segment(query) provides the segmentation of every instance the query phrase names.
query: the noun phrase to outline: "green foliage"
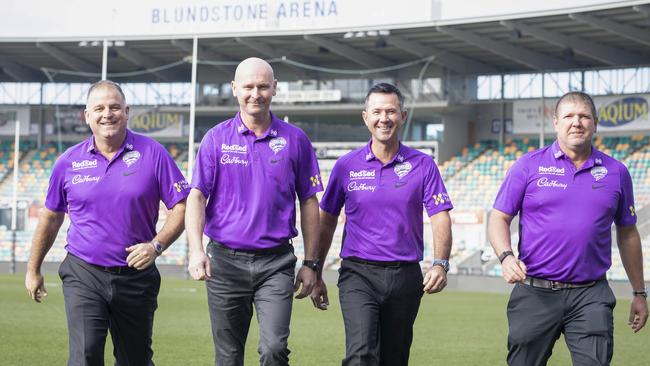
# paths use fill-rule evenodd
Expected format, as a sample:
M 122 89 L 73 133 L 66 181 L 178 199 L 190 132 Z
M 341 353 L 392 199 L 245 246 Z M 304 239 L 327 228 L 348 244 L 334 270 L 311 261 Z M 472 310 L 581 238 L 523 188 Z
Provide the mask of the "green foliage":
M 507 298 L 506 294 L 474 293 L 447 291 L 440 294 L 425 296 L 416 322 L 414 340 L 411 350 L 411 365 L 505 365 L 507 326 L 505 313 Z M 46 286 L 50 295 L 39 305 L 28 299 L 21 275 L 0 275 L 0 365 L 62 365 L 66 363 L 68 350 L 65 312 L 60 282 L 55 274 L 46 275 Z M 213 349 L 204 283 L 164 277 L 154 329 L 154 360 L 157 366 L 176 365 L 213 365 Z M 342 318 L 336 296 L 336 285 L 329 285 L 331 307 L 326 311 L 316 311 L 308 299 L 294 301 L 292 332 L 290 339 L 291 359 L 292 365 L 339 365 L 344 354 L 344 335 Z M 613 364 L 629 366 L 648 364 L 643 352 L 650 343 L 650 328 L 642 330 L 640 334 L 633 334 L 626 324 L 630 301 L 619 300 L 615 316 L 615 351 Z M 258 335 L 256 321 L 253 319 L 246 350 L 246 365 L 258 365 L 257 346 Z M 548 365 L 571 365 L 570 356 L 561 338 Z M 106 365 L 113 364 L 110 336 L 106 349 Z

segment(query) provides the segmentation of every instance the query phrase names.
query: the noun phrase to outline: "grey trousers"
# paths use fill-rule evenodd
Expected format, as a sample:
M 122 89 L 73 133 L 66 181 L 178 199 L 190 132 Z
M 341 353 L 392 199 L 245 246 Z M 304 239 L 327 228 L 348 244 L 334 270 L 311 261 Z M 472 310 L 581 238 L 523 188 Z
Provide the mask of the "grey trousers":
M 228 249 L 212 240 L 206 250 L 210 260 L 212 276 L 206 281 L 209 308 L 215 351 L 215 366 L 240 366 L 244 364 L 244 348 L 253 312 L 254 304 L 260 331 L 258 350 L 261 365 L 288 365 L 289 357 L 288 341 L 296 260 L 292 247 L 287 244 L 278 253 L 253 253 Z
M 345 366 L 385 366 L 407 366 L 413 335 L 413 327 L 419 308 L 423 292 L 423 277 L 419 263 L 410 263 L 397 266 L 381 266 L 359 263 L 344 259 L 339 270 L 339 297 L 344 320 L 346 339 L 346 356 L 342 363 Z
M 546 365 L 552 353 L 553 347 L 560 334 L 564 334 L 565 340 L 570 351 L 573 365 L 609 365 L 613 355 L 613 310 L 616 304 L 616 300 L 606 280 L 600 280 L 594 286 L 583 288 L 556 290 L 537 288 L 522 284 L 516 284 L 511 294 L 507 310 L 509 328 L 507 361 L 510 366 L 527 366 Z
M 69 253 L 60 266 L 59 273 L 62 280 L 69 335 L 69 366 L 89 366 L 104 365 L 104 351 L 107 332 L 110 331 L 114 347 L 115 364 L 121 366 L 145 366 L 152 365 L 152 330 L 160 283 L 160 275 L 155 264 L 141 271 L 130 268 L 103 268 L 91 265 Z

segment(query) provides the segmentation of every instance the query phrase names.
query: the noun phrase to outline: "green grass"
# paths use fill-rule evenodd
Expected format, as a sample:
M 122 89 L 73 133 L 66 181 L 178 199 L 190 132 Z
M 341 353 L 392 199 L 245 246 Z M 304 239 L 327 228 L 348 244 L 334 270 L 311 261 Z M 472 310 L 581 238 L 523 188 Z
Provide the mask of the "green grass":
M 411 350 L 411 365 L 505 365 L 507 327 L 505 313 L 507 298 L 506 294 L 470 293 L 448 291 L 441 294 L 425 296 L 416 322 L 414 340 Z M 60 283 L 56 275 L 47 275 L 46 280 L 49 295 L 42 304 L 34 303 L 28 298 L 21 275 L 0 275 L 0 365 L 65 365 L 67 358 L 67 336 L 64 306 Z M 154 360 L 157 366 L 174 365 L 213 365 L 213 349 L 204 283 L 168 278 L 163 278 L 154 330 Z M 342 319 L 336 296 L 336 286 L 330 285 L 331 306 L 327 312 L 316 311 L 309 300 L 295 301 L 290 342 L 292 365 L 339 365 L 344 353 L 344 336 Z M 629 301 L 619 300 L 615 316 L 615 351 L 613 365 L 648 365 L 646 352 L 650 342 L 650 328 L 634 335 L 626 325 Z M 253 320 L 246 350 L 246 365 L 258 365 L 257 348 L 258 333 L 255 320 Z M 549 365 L 570 365 L 570 358 L 564 342 L 559 339 Z M 110 337 L 106 349 L 106 364 L 113 364 Z

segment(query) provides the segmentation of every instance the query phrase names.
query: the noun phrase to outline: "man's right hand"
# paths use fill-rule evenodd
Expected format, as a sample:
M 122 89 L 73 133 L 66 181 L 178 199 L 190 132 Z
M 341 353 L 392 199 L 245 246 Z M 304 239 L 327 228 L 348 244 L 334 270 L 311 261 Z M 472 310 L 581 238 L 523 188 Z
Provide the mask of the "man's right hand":
M 27 271 L 25 281 L 25 285 L 29 295 L 35 302 L 39 303 L 42 301 L 43 297 L 47 296 L 47 292 L 44 286 L 44 279 L 40 272 Z
M 203 251 L 197 251 L 189 254 L 188 272 L 194 280 L 204 280 L 208 277 L 211 277 L 211 271 L 209 258 L 207 256 Z
M 513 283 L 520 282 L 524 281 L 526 277 L 527 269 L 525 264 L 513 255 L 509 255 L 503 260 L 502 265 L 502 275 L 505 280 L 509 283 Z

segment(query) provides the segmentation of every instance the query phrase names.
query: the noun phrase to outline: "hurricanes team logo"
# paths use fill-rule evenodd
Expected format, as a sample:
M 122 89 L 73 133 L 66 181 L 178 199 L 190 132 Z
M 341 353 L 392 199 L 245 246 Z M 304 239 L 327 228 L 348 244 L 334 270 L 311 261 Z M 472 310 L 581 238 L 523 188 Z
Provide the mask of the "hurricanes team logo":
M 411 170 L 412 166 L 409 162 L 406 162 L 395 165 L 394 170 L 395 174 L 401 179 L 407 175 Z
M 122 159 L 127 166 L 128 167 L 132 166 L 134 163 L 138 161 L 141 156 L 141 154 L 137 151 L 129 151 L 124 155 Z
M 608 171 L 605 166 L 596 166 L 591 169 L 591 175 L 596 179 L 594 180 L 598 181 L 602 179 L 607 175 Z
M 270 140 L 269 145 L 269 146 L 276 154 L 283 149 L 284 149 L 287 143 L 286 139 L 282 137 L 278 137 Z

